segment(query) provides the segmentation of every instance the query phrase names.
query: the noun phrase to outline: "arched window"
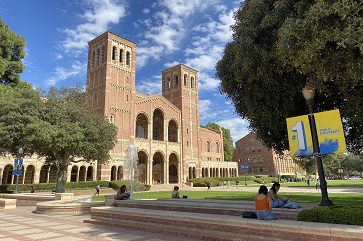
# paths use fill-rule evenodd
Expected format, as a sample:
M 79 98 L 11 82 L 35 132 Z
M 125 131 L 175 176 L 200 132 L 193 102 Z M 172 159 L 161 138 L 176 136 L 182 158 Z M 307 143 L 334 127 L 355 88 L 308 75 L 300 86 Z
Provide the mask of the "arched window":
M 167 88 L 170 89 L 170 84 L 171 86 L 170 79 L 171 78 L 168 78 L 167 84 Z
M 100 63 L 100 49 L 97 49 L 96 60 L 97 58 L 97 67 Z
M 95 60 L 95 51 L 92 51 L 91 64 L 91 68 L 94 68 Z
M 137 137 L 140 138 L 145 138 L 144 131 L 145 130 L 143 124 L 141 124 L 137 127 L 138 129 Z
M 206 148 L 207 152 L 210 152 L 210 142 L 208 140 L 207 143 Z
M 110 114 L 109 119 L 109 123 L 114 124 L 115 122 L 115 118 L 113 114 Z
M 129 51 L 127 51 L 126 56 L 126 65 L 130 65 L 131 59 L 131 55 Z
M 216 142 L 216 152 L 219 153 L 219 144 L 220 143 Z
M 177 88 L 179 84 L 178 76 L 176 74 L 175 79 L 175 84 L 174 88 Z
M 192 89 L 195 88 L 194 78 L 192 76 L 191 78 L 191 87 Z
M 106 47 L 102 46 L 101 51 L 101 59 L 100 60 L 102 65 L 105 61 L 105 48 Z
M 112 60 L 115 60 L 116 58 L 116 48 L 117 47 L 113 46 L 112 51 Z
M 120 49 L 119 54 L 119 62 L 122 63 L 123 61 L 123 51 L 124 50 Z
M 187 86 L 187 75 L 185 73 L 184 78 L 184 86 Z

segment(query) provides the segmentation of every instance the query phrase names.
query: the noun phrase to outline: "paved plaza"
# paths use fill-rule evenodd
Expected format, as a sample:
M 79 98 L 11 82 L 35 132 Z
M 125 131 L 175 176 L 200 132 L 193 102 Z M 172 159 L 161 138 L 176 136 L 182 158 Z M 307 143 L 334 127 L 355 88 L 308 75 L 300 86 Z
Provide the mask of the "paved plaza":
M 34 240 L 45 241 L 84 241 L 88 240 L 107 241 L 117 240 L 122 241 L 180 241 L 196 241 L 196 239 L 189 239 L 185 237 L 172 236 L 159 233 L 152 233 L 135 230 L 125 229 L 118 227 L 110 227 L 102 225 L 94 225 L 82 222 L 86 219 L 90 219 L 90 214 L 86 215 L 47 215 L 34 213 L 35 207 L 17 207 L 16 209 L 0 210 L 0 241 L 29 241 Z

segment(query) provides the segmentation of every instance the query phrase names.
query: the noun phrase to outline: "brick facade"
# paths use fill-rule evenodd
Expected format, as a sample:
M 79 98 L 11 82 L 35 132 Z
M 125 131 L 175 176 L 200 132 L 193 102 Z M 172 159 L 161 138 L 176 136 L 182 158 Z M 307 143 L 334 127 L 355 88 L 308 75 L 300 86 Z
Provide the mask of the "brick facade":
M 271 175 L 277 177 L 284 175 L 295 175 L 296 165 L 293 161 L 288 151 L 284 151 L 284 155 L 280 155 L 273 150 L 265 146 L 262 141 L 260 141 L 254 133 L 249 133 L 244 137 L 239 140 L 235 143 L 235 149 L 233 155 L 233 161 L 238 162 L 239 169 L 240 168 L 242 163 L 248 163 L 249 168 L 248 173 L 250 175 Z M 244 173 L 246 171 L 239 170 L 240 173 Z
M 138 151 L 138 163 L 134 174 L 140 182 L 145 184 L 164 183 L 180 183 L 185 182 L 194 177 L 229 177 L 238 175 L 237 162 L 224 162 L 223 139 L 222 132 L 200 127 L 199 116 L 198 81 L 198 71 L 182 64 L 161 71 L 162 95 L 140 94 L 136 90 L 136 44 L 131 41 L 110 32 L 106 32 L 89 42 L 86 87 L 86 91 L 89 96 L 89 103 L 92 108 L 105 117 L 118 128 L 117 138 L 119 142 L 111 152 L 111 159 L 105 164 L 79 162 L 69 166 L 67 180 L 69 182 L 93 180 L 114 180 L 129 179 L 130 171 L 125 163 L 127 151 L 129 144 L 135 145 Z M 19 184 L 26 183 L 39 183 L 55 182 L 56 173 L 52 167 L 44 165 L 44 161 L 35 157 L 24 158 L 23 173 L 19 179 Z M 15 179 L 12 173 L 14 160 L 10 157 L 0 158 L 0 183 L 15 183 Z

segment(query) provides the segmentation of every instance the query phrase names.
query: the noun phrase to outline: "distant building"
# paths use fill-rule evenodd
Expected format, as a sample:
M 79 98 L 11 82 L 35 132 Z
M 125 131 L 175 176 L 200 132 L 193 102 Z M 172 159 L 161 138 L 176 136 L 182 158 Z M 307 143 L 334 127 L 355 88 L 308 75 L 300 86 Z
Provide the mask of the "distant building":
M 233 155 L 233 161 L 239 162 L 239 173 L 242 174 L 245 172 L 241 170 L 241 164 L 248 163 L 249 170 L 248 171 L 248 175 L 269 175 L 279 177 L 282 175 L 296 175 L 296 165 L 289 154 L 289 151 L 284 151 L 283 155 L 279 155 L 273 150 L 265 146 L 262 141 L 260 141 L 254 133 L 249 133 L 244 137 L 239 140 L 235 143 L 235 149 Z
M 162 183 L 181 183 L 197 177 L 238 177 L 238 167 L 237 162 L 224 162 L 223 135 L 222 130 L 217 131 L 207 128 L 200 127 L 199 114 L 198 81 L 198 71 L 182 64 L 161 71 L 162 94 L 153 95 L 137 93 L 136 88 L 136 43 L 107 31 L 89 42 L 86 90 L 90 97 L 89 102 L 90 106 L 118 128 L 117 138 L 119 142 L 111 152 L 111 159 L 105 164 L 80 162 L 69 165 L 67 182 L 71 182 L 91 180 L 115 180 L 128 179 L 130 172 L 125 164 L 129 144 L 133 144 L 137 147 L 138 163 L 135 175 L 141 183 L 147 184 Z M 44 164 L 43 160 L 35 158 L 24 158 L 23 173 L 19 179 L 19 183 L 56 182 L 56 174 L 55 169 Z M 0 183 L 15 183 L 15 179 L 12 174 L 13 166 L 13 157 L 0 158 Z

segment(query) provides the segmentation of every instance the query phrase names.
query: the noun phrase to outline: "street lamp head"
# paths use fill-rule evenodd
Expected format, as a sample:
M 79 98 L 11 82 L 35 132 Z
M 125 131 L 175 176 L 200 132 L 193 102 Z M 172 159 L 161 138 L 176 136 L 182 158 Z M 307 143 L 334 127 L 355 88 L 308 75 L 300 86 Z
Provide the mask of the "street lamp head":
M 306 101 L 313 100 L 314 98 L 315 93 L 315 89 L 311 87 L 305 86 L 302 90 L 303 95 Z
M 18 151 L 21 156 L 23 153 L 23 148 L 19 148 L 19 149 Z

